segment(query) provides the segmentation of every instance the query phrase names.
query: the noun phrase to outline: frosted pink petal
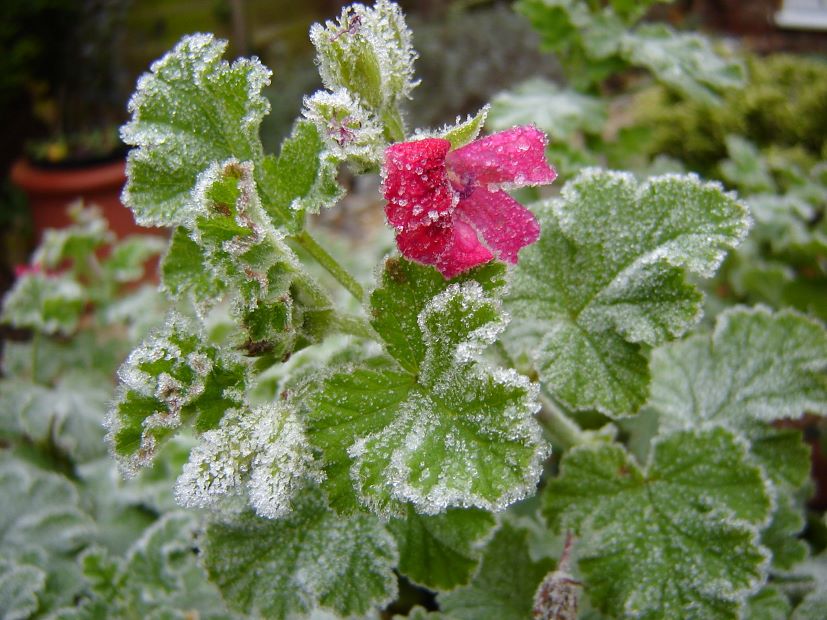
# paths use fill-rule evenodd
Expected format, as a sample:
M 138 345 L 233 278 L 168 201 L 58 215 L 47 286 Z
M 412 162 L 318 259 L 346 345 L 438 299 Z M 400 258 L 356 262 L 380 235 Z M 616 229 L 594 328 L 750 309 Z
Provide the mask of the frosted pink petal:
M 504 183 L 516 187 L 551 183 L 556 177 L 556 172 L 545 160 L 546 135 L 533 126 L 519 126 L 478 139 L 448 154 L 446 160 L 448 168 L 462 186 L 496 184 Z
M 397 245 L 400 251 L 405 257 L 422 263 L 435 265 L 438 259 L 445 251 L 452 239 L 451 221 L 448 220 L 425 226 L 407 227 L 398 232 L 396 238 Z
M 445 158 L 451 143 L 445 139 L 429 138 L 417 141 L 397 143 L 390 146 L 385 153 L 383 193 L 387 202 L 385 212 L 389 222 L 398 230 L 403 227 L 428 225 L 451 211 L 455 203 L 455 197 L 449 182 L 445 166 Z
M 452 230 L 452 237 L 444 252 L 435 263 L 436 268 L 447 278 L 451 278 L 478 265 L 485 263 L 493 258 L 492 254 L 479 240 L 475 231 L 465 222 L 455 219 Z
M 490 192 L 482 188 L 476 188 L 458 203 L 456 216 L 470 223 L 480 234 L 488 246 L 497 253 L 497 258 L 516 265 L 519 250 L 527 245 L 533 243 L 539 238 L 540 228 L 536 219 L 530 211 L 502 190 Z

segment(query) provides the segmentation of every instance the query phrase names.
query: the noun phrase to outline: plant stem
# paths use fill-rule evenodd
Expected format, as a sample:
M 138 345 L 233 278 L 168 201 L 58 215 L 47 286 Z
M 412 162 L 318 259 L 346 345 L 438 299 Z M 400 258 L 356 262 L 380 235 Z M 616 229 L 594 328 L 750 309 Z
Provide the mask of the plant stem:
M 302 231 L 290 237 L 300 245 L 346 289 L 361 303 L 364 301 L 364 291 L 360 284 L 306 231 Z
M 335 325 L 337 329 L 343 333 L 352 335 L 381 342 L 381 338 L 366 319 L 359 316 L 341 313 L 336 315 L 335 320 Z
M 569 417 L 546 395 L 541 392 L 540 397 L 542 408 L 538 416 L 540 421 L 549 432 L 552 438 L 552 443 L 558 445 L 564 450 L 575 446 L 592 442 L 592 434 L 582 429 Z

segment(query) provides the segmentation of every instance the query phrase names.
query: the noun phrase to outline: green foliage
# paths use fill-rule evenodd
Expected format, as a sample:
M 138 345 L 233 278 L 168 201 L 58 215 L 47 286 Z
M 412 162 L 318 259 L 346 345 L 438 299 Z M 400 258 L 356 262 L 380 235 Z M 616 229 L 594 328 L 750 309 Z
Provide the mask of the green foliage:
M 737 245 L 746 233 L 748 221 L 745 208 L 716 184 L 702 184 L 696 177 L 662 176 L 639 185 L 631 175 L 592 170 L 584 172 L 564 187 L 560 198 L 541 205 L 537 211 L 542 229 L 540 241 L 523 251 L 506 301 L 519 326 L 529 321 L 532 335 L 542 339 L 533 356 L 543 384 L 554 396 L 575 409 L 597 409 L 612 416 L 636 412 L 647 398 L 649 379 L 647 367 L 647 348 L 681 335 L 699 319 L 701 294 L 686 278 L 686 271 L 710 276 L 723 258 L 725 249 Z
M 657 618 L 680 617 L 737 618 L 742 603 L 764 576 L 766 553 L 757 543 L 756 527 L 766 522 L 772 504 L 759 469 L 749 463 L 745 448 L 728 431 L 717 429 L 706 431 L 683 431 L 668 435 L 655 444 L 649 465 L 643 471 L 619 445 L 574 448 L 562 459 L 560 476 L 550 483 L 545 492 L 545 513 L 555 531 L 574 529 L 577 540 L 575 552 L 590 600 L 609 614 Z
M 535 390 L 527 380 L 513 372 L 490 369 L 477 360 L 478 353 L 495 339 L 505 324 L 498 304 L 475 277 L 492 286 L 503 270 L 483 267 L 458 281 L 446 282 L 434 269 L 398 259 L 387 260 L 380 287 L 371 295 L 372 326 L 383 339 L 392 358 L 376 358 L 367 364 L 329 375 L 307 395 L 308 437 L 323 453 L 329 491 L 337 507 L 352 505 L 352 487 L 361 503 L 380 513 L 401 513 L 403 502 L 411 502 L 419 513 L 437 514 L 452 506 L 472 506 L 495 511 L 528 494 L 537 482 L 540 463 L 546 451 L 539 428 L 531 416 L 536 407 Z
M 364 614 L 373 605 L 384 605 L 396 596 L 396 581 L 391 570 L 399 557 L 393 539 L 375 517 L 359 514 L 344 518 L 329 511 L 318 489 L 310 489 L 295 501 L 293 512 L 283 520 L 268 520 L 245 514 L 228 523 L 215 522 L 209 525 L 203 540 L 204 566 L 230 606 L 253 617 L 283 618 L 306 613 L 319 606 L 343 615 Z

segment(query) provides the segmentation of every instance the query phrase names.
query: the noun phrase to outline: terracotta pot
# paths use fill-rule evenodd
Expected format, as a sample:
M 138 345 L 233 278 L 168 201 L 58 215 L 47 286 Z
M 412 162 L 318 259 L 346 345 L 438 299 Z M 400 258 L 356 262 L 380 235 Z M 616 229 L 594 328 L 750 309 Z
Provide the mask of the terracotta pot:
M 119 160 L 75 168 L 43 168 L 35 166 L 25 159 L 20 159 L 11 167 L 11 181 L 26 193 L 30 203 L 37 242 L 41 239 L 43 230 L 47 228 L 61 228 L 71 224 L 66 207 L 75 200 L 82 199 L 86 205 L 94 204 L 100 207 L 111 228 L 119 238 L 132 234 L 143 233 L 167 234 L 163 230 L 140 227 L 136 224 L 131 211 L 121 204 L 120 195 L 125 182 L 125 160 Z

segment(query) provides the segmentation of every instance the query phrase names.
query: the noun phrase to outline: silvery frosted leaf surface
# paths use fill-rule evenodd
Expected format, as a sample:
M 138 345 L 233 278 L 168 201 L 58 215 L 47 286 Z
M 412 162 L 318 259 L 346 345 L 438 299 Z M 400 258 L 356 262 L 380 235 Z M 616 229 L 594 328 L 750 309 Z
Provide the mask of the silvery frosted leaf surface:
M 681 335 L 700 318 L 702 293 L 687 281 L 687 271 L 706 276 L 713 274 L 728 248 L 735 246 L 745 236 L 749 222 L 746 209 L 716 183 L 703 183 L 695 176 L 664 175 L 639 184 L 631 174 L 589 169 L 565 185 L 560 198 L 538 205 L 535 210 L 543 231 L 538 242 L 522 251 L 506 301 L 519 329 L 528 322 L 544 334 L 538 346 L 531 344 L 541 381 L 554 396 L 574 409 L 597 409 L 612 416 L 636 412 L 648 396 L 647 354 L 649 347 Z
M 27 328 L 49 334 L 68 334 L 76 329 L 87 301 L 85 290 L 73 279 L 65 275 L 49 275 L 39 272 L 32 272 L 24 275 L 17 280 L 13 287 L 3 299 L 1 321 L 19 328 Z
M 643 470 L 620 445 L 583 446 L 573 449 L 561 460 L 560 476 L 550 482 L 544 493 L 544 513 L 555 531 L 575 531 L 575 556 L 588 598 L 600 609 L 620 617 L 663 618 L 687 617 L 708 618 L 738 618 L 744 601 L 764 579 L 768 553 L 758 544 L 757 527 L 764 525 L 771 511 L 771 498 L 759 468 L 750 463 L 745 444 L 723 428 L 700 431 L 680 431 L 661 438 L 654 445 L 649 465 Z
M 391 258 L 386 264 L 380 287 L 371 296 L 372 323 L 393 358 L 380 358 L 328 376 L 305 400 L 306 425 L 311 442 L 322 450 L 327 481 L 325 486 L 336 509 L 354 509 L 353 489 L 361 503 L 380 513 L 402 513 L 404 502 L 411 502 L 419 513 L 437 514 L 451 507 L 475 507 L 496 511 L 534 491 L 547 448 L 533 414 L 537 407 L 535 387 L 515 372 L 489 368 L 476 359 L 480 351 L 495 340 L 505 322 L 499 303 L 486 292 L 501 276 L 503 267 L 484 267 L 448 283 L 433 268 Z
M 171 226 L 186 222 L 191 192 L 198 175 L 211 164 L 235 157 L 241 160 L 259 161 L 262 157 L 262 149 L 258 134 L 260 122 L 269 109 L 269 104 L 259 91 L 270 81 L 270 72 L 256 59 L 240 59 L 231 64 L 222 59 L 227 43 L 204 33 L 184 37 L 174 49 L 153 64 L 149 73 L 143 75 L 129 104 L 132 120 L 122 128 L 121 137 L 128 144 L 135 147 L 130 153 L 127 165 L 128 181 L 122 197 L 125 204 L 133 210 L 138 224 Z
M 220 278 L 218 273 L 209 266 L 203 249 L 191 238 L 185 227 L 179 226 L 175 230 L 161 264 L 162 284 L 163 290 L 174 298 L 178 298 L 189 291 L 196 303 L 206 305 L 223 296 L 227 283 Z
M 706 425 L 723 425 L 736 429 L 746 429 L 758 423 L 784 418 L 795 418 L 806 412 L 827 414 L 827 332 L 818 322 L 791 310 L 772 312 L 765 307 L 732 309 L 720 314 L 712 335 L 698 335 L 657 349 L 652 356 L 651 366 L 653 378 L 650 404 L 661 413 L 661 427 L 666 429 L 696 427 Z
M 490 110 L 490 105 L 485 105 L 475 116 L 469 115 L 464 121 L 458 116 L 454 125 L 446 125 L 436 132 L 434 136 L 443 138 L 447 140 L 451 143 L 451 149 L 454 150 L 466 145 L 475 140 L 484 126 Z
M 478 509 L 453 509 L 436 516 L 420 515 L 409 506 L 404 517 L 389 520 L 388 528 L 396 539 L 400 556 L 398 570 L 410 580 L 430 588 L 446 591 L 468 582 L 478 565 L 483 544 L 496 524 L 496 519 L 492 514 Z
M 198 563 L 195 550 L 198 521 L 193 515 L 179 512 L 172 512 L 166 514 L 149 527 L 132 545 L 124 558 L 111 557 L 101 548 L 91 548 L 80 557 L 80 564 L 91 594 L 80 602 L 81 618 L 202 618 L 212 620 L 228 620 L 233 617 L 227 610 L 216 587 L 210 583 L 204 570 Z
M 564 89 L 549 81 L 539 78 L 522 83 L 511 90 L 496 95 L 492 100 L 488 124 L 493 130 L 502 130 L 517 125 L 534 124 L 545 132 L 554 140 L 566 140 L 579 130 L 595 134 L 601 133 L 607 119 L 607 112 L 605 104 L 595 97 Z
M 309 479 L 320 480 L 303 428 L 293 412 L 284 405 L 268 403 L 249 410 L 230 410 L 225 414 L 217 428 L 204 432 L 176 483 L 176 498 L 182 506 L 197 508 L 220 509 L 227 500 L 248 497 L 250 504 L 259 516 L 272 519 L 286 516 L 291 511 L 293 498 Z
M 749 598 L 747 602 L 744 617 L 753 620 L 788 620 L 790 616 L 791 606 L 787 597 L 777 588 L 768 585 Z
M 117 373 L 121 382 L 118 396 L 106 421 L 109 432 L 107 437 L 115 455 L 126 472 L 133 473 L 151 461 L 162 442 L 174 434 L 183 424 L 192 423 L 198 433 L 217 427 L 226 410 L 243 405 L 246 368 L 239 362 L 208 343 L 194 323 L 173 312 L 163 327 L 152 334 L 131 353 Z
M 553 561 L 547 558 L 534 562 L 528 554 L 527 531 L 516 528 L 505 522 L 486 546 L 479 569 L 469 584 L 448 593 L 440 594 L 438 598 L 440 608 L 448 618 L 460 620 L 523 620 L 530 617 L 534 593 L 546 573 L 553 568 Z
M 397 593 L 396 579 L 392 570 L 399 558 L 393 539 L 376 517 L 363 514 L 342 517 L 329 510 L 318 489 L 309 488 L 295 499 L 293 512 L 279 520 L 262 519 L 248 513 L 228 523 L 213 522 L 209 525 L 203 538 L 203 562 L 211 578 L 232 608 L 253 617 L 281 618 L 300 617 L 318 607 L 346 616 L 364 614 L 374 607 L 381 607 L 394 599 Z
M 32 617 L 38 608 L 38 596 L 45 587 L 46 583 L 46 574 L 37 567 L 26 564 L 20 564 L 4 559 L 0 559 L 0 609 L 5 620 L 25 620 Z
M 692 98 L 713 103 L 719 100 L 718 94 L 728 89 L 742 88 L 745 83 L 745 69 L 741 60 L 724 58 L 715 53 L 707 39 L 696 34 L 678 33 L 664 24 L 650 24 L 638 27 L 635 31 L 624 36 L 622 44 L 622 53 L 630 63 L 648 68 L 659 81 Z

